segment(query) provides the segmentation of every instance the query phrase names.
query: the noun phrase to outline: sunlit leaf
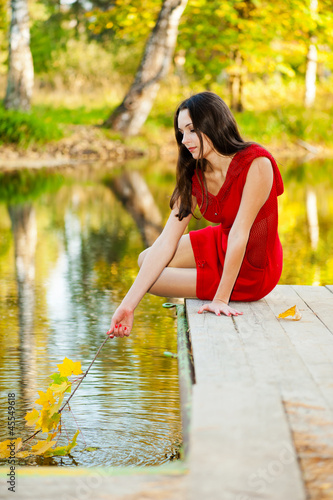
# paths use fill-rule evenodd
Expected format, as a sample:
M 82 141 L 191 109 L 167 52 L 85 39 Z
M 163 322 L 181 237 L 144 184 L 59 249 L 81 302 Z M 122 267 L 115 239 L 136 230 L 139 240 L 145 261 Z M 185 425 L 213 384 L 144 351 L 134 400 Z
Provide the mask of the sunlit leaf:
M 278 315 L 278 319 L 285 318 L 287 318 L 296 321 L 300 320 L 302 316 L 296 305 L 283 312 Z M 288 317 L 291 316 L 291 318 Z
M 57 384 L 59 385 L 63 383 L 64 382 L 68 382 L 68 378 L 66 377 L 61 376 L 59 372 L 58 374 L 57 372 L 53 374 L 49 377 L 53 379 L 53 384 Z
M 16 439 L 9 439 L 2 442 L 0 442 L 0 458 L 8 458 L 10 455 L 12 449 L 16 454 L 16 453 L 22 446 L 22 441 L 21 437 Z M 15 449 L 13 450 L 13 449 L 14 444 L 15 445 Z
M 41 415 L 38 421 L 38 424 L 42 430 L 42 432 L 47 432 L 51 431 L 54 427 L 54 422 L 53 418 L 50 417 L 49 412 L 47 409 L 42 409 L 41 411 Z
M 51 450 L 47 450 L 47 451 L 44 456 L 64 456 L 68 454 L 69 454 L 73 447 L 77 444 L 76 441 L 78 435 L 80 431 L 78 429 L 77 431 L 73 437 L 72 441 L 66 446 L 60 446 L 55 448 Z
M 58 412 L 62 403 L 64 396 L 62 393 L 61 395 L 58 402 L 53 405 L 49 407 L 49 416 L 51 417 L 56 413 Z
M 65 358 L 62 364 L 58 364 L 57 366 L 61 376 L 66 376 L 64 377 L 71 376 L 72 374 L 77 375 L 82 374 L 81 363 L 82 362 L 74 362 L 66 357 Z
M 73 447 L 76 446 L 77 443 L 76 442 L 78 435 L 80 431 L 78 430 L 77 430 L 71 442 L 68 447 L 68 452 L 70 452 Z
M 38 393 L 40 397 L 35 401 L 36 403 L 41 405 L 45 408 L 49 407 L 51 403 L 52 404 L 54 404 L 56 402 L 53 392 L 49 387 L 46 392 L 46 393 L 42 391 L 38 391 Z
M 66 391 L 71 385 L 68 381 L 64 381 L 60 384 L 56 384 L 56 383 L 50 385 L 50 389 L 55 393 L 61 393 Z
M 43 454 L 54 445 L 56 444 L 56 441 L 51 441 L 49 442 L 42 440 L 37 443 L 37 444 L 32 446 L 31 449 L 31 454 L 34 455 L 41 455 Z
M 40 414 L 38 410 L 36 409 L 31 410 L 33 411 L 27 412 L 27 413 L 24 418 L 27 422 L 26 421 L 26 426 L 35 426 L 40 416 Z
M 16 455 L 17 458 L 25 458 L 31 455 L 31 451 L 21 451 L 23 452 L 18 452 Z

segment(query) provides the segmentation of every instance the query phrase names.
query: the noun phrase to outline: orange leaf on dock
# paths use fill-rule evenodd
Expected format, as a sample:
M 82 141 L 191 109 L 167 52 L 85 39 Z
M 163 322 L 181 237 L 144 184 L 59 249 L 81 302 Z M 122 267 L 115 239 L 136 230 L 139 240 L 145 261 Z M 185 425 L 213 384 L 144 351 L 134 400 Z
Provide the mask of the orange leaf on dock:
M 300 320 L 302 316 L 296 305 L 294 305 L 294 306 L 283 312 L 278 315 L 278 319 L 285 318 L 295 321 L 296 321 Z M 291 316 L 290 318 L 288 317 Z

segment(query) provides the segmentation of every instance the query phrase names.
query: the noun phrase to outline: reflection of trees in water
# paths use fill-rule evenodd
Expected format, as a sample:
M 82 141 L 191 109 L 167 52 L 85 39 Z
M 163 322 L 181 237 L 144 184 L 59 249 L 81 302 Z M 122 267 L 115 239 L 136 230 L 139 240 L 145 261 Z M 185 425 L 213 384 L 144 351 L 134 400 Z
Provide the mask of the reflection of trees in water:
M 18 294 L 19 319 L 20 339 L 20 353 L 21 385 L 22 397 L 28 404 L 33 401 L 36 388 L 35 384 L 37 371 L 36 362 L 36 347 L 34 329 L 35 289 L 35 258 L 37 238 L 37 227 L 35 209 L 31 204 L 20 204 L 16 205 L 8 205 L 8 211 L 10 216 L 15 249 L 15 263 Z
M 144 179 L 137 171 L 125 171 L 117 177 L 112 178 L 108 184 L 117 197 L 119 198 L 123 205 L 133 218 L 137 225 L 142 237 L 145 246 L 151 246 L 162 231 L 162 217 L 153 197 Z
M 294 284 L 323 285 L 332 281 L 333 269 L 329 257 L 332 253 L 333 241 L 333 233 L 331 229 L 333 184 L 331 173 L 333 161 L 325 159 L 318 159 L 309 156 L 282 167 L 281 170 L 285 185 L 285 194 L 280 198 L 279 230 L 284 249 L 284 266 L 281 283 Z
M 312 188 L 308 187 L 306 191 L 306 202 L 307 216 L 311 246 L 312 250 L 316 251 L 318 247 L 319 237 L 318 208 L 317 210 L 317 196 L 315 190 Z

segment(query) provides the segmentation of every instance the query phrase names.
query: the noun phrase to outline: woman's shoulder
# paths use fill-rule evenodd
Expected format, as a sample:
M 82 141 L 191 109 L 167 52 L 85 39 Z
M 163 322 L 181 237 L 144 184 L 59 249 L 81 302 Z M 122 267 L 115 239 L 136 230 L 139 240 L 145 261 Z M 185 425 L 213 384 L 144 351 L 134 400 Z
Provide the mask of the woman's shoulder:
M 234 175 L 238 176 L 240 175 L 246 179 L 247 173 L 254 160 L 257 158 L 264 157 L 269 159 L 271 163 L 273 168 L 274 177 L 276 184 L 278 196 L 283 193 L 283 184 L 282 177 L 275 159 L 271 153 L 267 149 L 260 145 L 256 143 L 252 143 L 243 150 L 242 151 L 243 154 L 239 156 L 237 164 L 234 169 Z
M 246 157 L 252 157 L 253 159 L 259 157 L 263 156 L 266 157 L 273 158 L 272 154 L 265 148 L 261 145 L 257 143 L 250 143 L 247 147 L 242 150 L 243 156 Z

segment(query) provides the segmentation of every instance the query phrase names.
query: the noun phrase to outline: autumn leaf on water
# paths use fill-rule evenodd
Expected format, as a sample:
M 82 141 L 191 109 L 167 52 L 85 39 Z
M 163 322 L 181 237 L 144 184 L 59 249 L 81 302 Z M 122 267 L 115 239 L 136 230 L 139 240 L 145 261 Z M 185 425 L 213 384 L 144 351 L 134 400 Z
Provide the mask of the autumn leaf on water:
M 278 315 L 278 319 L 285 318 L 295 321 L 296 321 L 300 320 L 302 316 L 296 305 L 283 312 Z M 291 316 L 291 318 L 288 317 Z
M 70 453 L 70 452 L 75 445 L 76 447 L 76 440 L 78 435 L 80 431 L 78 429 L 72 439 L 72 440 L 68 445 L 56 447 L 57 448 L 50 449 L 46 451 L 45 456 L 64 456 Z
M 47 442 L 47 441 L 42 440 L 37 443 L 37 444 L 32 446 L 31 449 L 31 455 L 41 455 L 45 453 L 50 448 L 57 443 L 55 442 L 57 441 L 51 441 Z
M 60 373 L 61 377 L 65 377 L 73 375 L 78 375 L 83 373 L 81 369 L 81 362 L 74 362 L 66 357 L 65 356 L 63 363 L 57 365 L 58 369 Z

